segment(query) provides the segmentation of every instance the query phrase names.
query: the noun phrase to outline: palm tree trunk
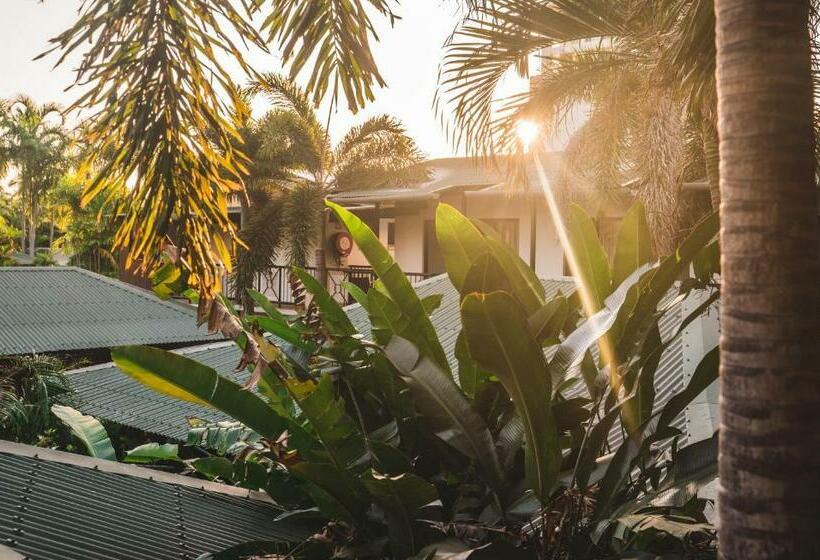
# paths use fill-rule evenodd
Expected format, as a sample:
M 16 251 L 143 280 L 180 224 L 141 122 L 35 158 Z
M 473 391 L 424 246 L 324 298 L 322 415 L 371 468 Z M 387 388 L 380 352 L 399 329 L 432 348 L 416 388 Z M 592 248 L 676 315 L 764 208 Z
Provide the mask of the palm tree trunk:
M 726 560 L 787 558 L 792 560 L 820 558 L 820 283 L 820 245 L 812 120 L 813 101 L 808 26 L 809 0 L 716 0 L 717 30 L 717 77 L 719 108 L 722 274 L 721 399 L 719 531 L 720 556 Z
M 50 212 L 50 217 L 49 221 L 50 225 L 49 234 L 49 250 L 51 250 L 53 245 L 54 239 L 55 228 L 54 219 L 54 213 L 53 208 Z
M 20 239 L 21 242 L 20 251 L 24 255 L 26 251 L 27 223 L 25 211 L 25 205 L 21 196 L 20 220 L 21 218 Z
M 38 210 L 36 201 L 32 194 L 31 209 L 31 215 L 29 225 L 29 256 L 33 258 L 36 252 L 36 232 L 38 216 Z
M 701 130 L 707 181 L 709 187 L 711 206 L 713 211 L 718 211 L 720 202 L 719 175 L 719 143 L 717 130 L 713 121 L 708 118 L 703 118 L 701 124 Z

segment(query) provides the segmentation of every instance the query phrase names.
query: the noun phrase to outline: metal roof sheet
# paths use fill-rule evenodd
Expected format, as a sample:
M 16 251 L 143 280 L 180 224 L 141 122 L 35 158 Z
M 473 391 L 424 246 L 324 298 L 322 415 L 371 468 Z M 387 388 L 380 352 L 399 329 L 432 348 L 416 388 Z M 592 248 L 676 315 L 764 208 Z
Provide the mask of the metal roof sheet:
M 133 466 L 24 445 L 0 441 L 0 550 L 0 558 L 13 552 L 32 560 L 93 560 L 122 559 L 169 560 L 192 559 L 205 552 L 214 552 L 233 545 L 252 540 L 300 540 L 305 536 L 282 528 L 274 529 L 271 522 L 281 511 L 259 494 L 236 488 Z
M 87 414 L 175 439 L 184 440 L 187 432 L 187 418 L 195 417 L 210 421 L 227 420 L 226 416 L 219 411 L 175 400 L 155 392 L 121 373 L 112 363 L 70 372 L 69 379 L 79 398 L 78 408 Z M 454 349 L 461 326 L 458 293 L 444 274 L 416 283 L 415 288 L 421 298 L 437 293 L 442 295 L 441 306 L 432 314 L 431 319 L 453 370 L 457 371 Z M 683 387 L 683 346 L 679 336 L 663 354 L 656 377 L 656 405 L 661 406 Z M 237 347 L 229 342 L 177 350 L 191 358 L 213 367 L 221 374 L 239 382 L 246 380 L 249 373 L 233 371 L 241 356 Z M 682 320 L 682 309 L 677 305 L 666 314 L 660 324 L 661 335 L 664 340 L 672 337 Z M 354 325 L 366 337 L 370 337 L 370 323 L 366 312 L 358 303 L 344 308 Z M 548 298 L 561 293 L 567 295 L 576 289 L 571 279 L 542 280 Z M 682 415 L 674 425 L 680 429 L 684 427 Z
M 208 335 L 205 328 L 196 328 L 195 321 L 196 313 L 193 307 L 173 301 L 163 301 L 150 292 L 123 282 L 74 267 L 0 267 L 0 355 L 65 351 L 104 348 L 129 344 L 174 344 L 200 342 L 218 339 Z
M 433 159 L 421 164 L 427 168 L 430 175 L 429 181 L 395 187 L 354 190 L 335 193 L 328 198 L 341 204 L 363 204 L 379 202 L 390 202 L 415 201 L 433 199 L 440 193 L 453 188 L 463 188 L 505 196 L 536 193 L 540 194 L 538 175 L 534 162 L 527 166 L 528 185 L 522 186 L 511 192 L 505 188 L 506 177 L 503 159 L 495 165 L 478 158 L 464 157 L 449 158 Z M 545 166 L 548 175 L 552 175 L 560 165 L 562 154 L 556 152 L 542 155 L 541 160 Z

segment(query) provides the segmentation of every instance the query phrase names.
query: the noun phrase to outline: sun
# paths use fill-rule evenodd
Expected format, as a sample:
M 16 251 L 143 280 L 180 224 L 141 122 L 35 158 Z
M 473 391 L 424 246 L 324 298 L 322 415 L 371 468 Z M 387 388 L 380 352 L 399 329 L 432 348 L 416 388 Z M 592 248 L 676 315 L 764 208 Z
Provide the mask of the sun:
M 516 124 L 516 133 L 525 150 L 529 149 L 530 145 L 537 139 L 540 133 L 538 125 L 534 122 L 529 120 L 519 120 Z

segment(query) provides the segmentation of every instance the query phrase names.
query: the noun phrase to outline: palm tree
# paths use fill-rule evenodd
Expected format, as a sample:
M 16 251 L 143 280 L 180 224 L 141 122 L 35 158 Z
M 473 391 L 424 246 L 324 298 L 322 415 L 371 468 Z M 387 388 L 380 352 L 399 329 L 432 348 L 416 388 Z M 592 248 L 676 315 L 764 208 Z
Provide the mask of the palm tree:
M 721 161 L 720 166 L 721 204 L 722 288 L 720 485 L 720 554 L 726 560 L 779 558 L 804 559 L 820 557 L 820 347 L 820 239 L 812 123 L 813 97 L 808 0 L 717 0 L 717 85 Z
M 86 86 L 74 107 L 88 110 L 89 161 L 101 153 L 112 154 L 107 164 L 98 166 L 83 201 L 100 196 L 123 218 L 115 239 L 116 248 L 127 249 L 126 267 L 138 262 L 149 271 L 161 264 L 162 249 L 170 232 L 177 232 L 174 240 L 191 274 L 190 281 L 202 291 L 204 301 L 211 301 L 219 285 L 228 252 L 221 235 L 235 236 L 236 229 L 227 212 L 227 198 L 242 192 L 245 157 L 235 144 L 243 119 L 240 97 L 231 74 L 223 64 L 226 57 L 235 60 L 251 78 L 256 76 L 243 57 L 239 42 L 267 51 L 269 43 L 277 46 L 292 78 L 305 73 L 308 91 L 315 103 L 329 94 L 333 100 L 343 97 L 354 113 L 374 97 L 373 89 L 384 85 L 369 43 L 377 39 L 371 17 L 375 15 L 393 21 L 392 0 L 308 1 L 298 0 L 88 0 L 82 3 L 76 23 L 52 41 L 63 62 L 70 54 L 82 50 L 75 81 Z M 128 198 L 116 194 L 128 180 L 134 183 Z
M 67 166 L 68 135 L 63 127 L 63 119 L 61 109 L 55 104 L 37 105 L 30 97 L 20 96 L 5 106 L 0 114 L 0 161 L 14 168 L 17 176 L 18 194 L 21 212 L 21 249 L 25 251 L 25 235 L 28 230 L 28 250 L 31 257 L 36 253 L 36 231 L 39 224 L 41 203 L 48 190 L 54 187 Z
M 266 96 L 274 108 L 258 120 L 243 128 L 246 152 L 251 156 L 245 181 L 251 202 L 246 223 L 240 236 L 247 248 L 238 250 L 233 280 L 236 291 L 240 293 L 246 309 L 252 309 L 252 302 L 246 293 L 258 272 L 269 270 L 280 251 L 291 264 L 303 266 L 307 265 L 310 250 L 315 247 L 317 266 L 321 272 L 324 259 L 323 245 L 316 241 L 323 238 L 323 200 L 328 194 L 353 188 L 365 189 L 422 178 L 423 174 L 417 165 L 422 159 L 422 154 L 399 121 L 387 115 L 376 116 L 351 129 L 335 147 L 331 146 L 327 129 L 321 124 L 314 105 L 306 92 L 284 76 L 267 73 L 251 84 L 248 94 Z
M 516 151 L 515 126 L 522 118 L 539 121 L 552 131 L 560 130 L 585 105 L 589 117 L 571 137 L 565 153 L 565 171 L 559 181 L 566 196 L 593 208 L 625 194 L 643 200 L 661 249 L 672 250 L 684 229 L 699 215 L 680 211 L 687 203 L 681 184 L 708 177 L 714 209 L 718 201 L 716 172 L 718 155 L 714 119 L 714 81 L 710 72 L 702 68 L 714 57 L 692 45 L 694 35 L 710 25 L 711 0 L 666 0 L 648 3 L 644 0 L 588 1 L 503 0 L 476 4 L 450 39 L 438 96 L 455 110 L 456 139 L 470 151 L 487 155 Z M 532 54 L 543 61 L 527 92 L 499 102 L 494 95 L 499 82 L 512 67 L 527 75 Z

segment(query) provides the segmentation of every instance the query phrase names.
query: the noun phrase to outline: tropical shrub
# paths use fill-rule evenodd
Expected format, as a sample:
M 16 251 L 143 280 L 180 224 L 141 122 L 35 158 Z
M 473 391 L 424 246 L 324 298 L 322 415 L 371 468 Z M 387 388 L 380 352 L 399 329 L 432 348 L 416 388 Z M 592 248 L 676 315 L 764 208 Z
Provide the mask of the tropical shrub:
M 54 427 L 54 420 L 50 411 L 52 404 L 71 401 L 71 389 L 64 375 L 63 365 L 57 358 L 41 355 L 30 356 L 9 356 L 0 358 L 0 438 L 29 443 L 35 443 L 38 437 Z
M 452 367 L 429 318 L 442 298 L 420 299 L 402 271 L 366 224 L 341 207 L 329 203 L 380 277 L 368 293 L 350 288 L 370 317 L 371 333 L 359 333 L 345 312 L 315 279 L 298 268 L 293 271 L 312 300 L 303 313 L 286 318 L 259 293 L 249 292 L 263 313 L 241 317 L 210 314 L 211 329 L 232 328 L 251 376 L 244 387 L 181 355 L 145 347 L 121 347 L 111 352 L 117 365 L 130 376 L 173 397 L 219 408 L 237 422 L 197 428 L 190 442 L 215 449 L 213 456 L 191 461 L 195 469 L 206 476 L 267 491 L 286 510 L 279 522 L 318 524 L 322 529 L 299 549 L 304 557 L 375 558 L 447 558 L 449 553 L 490 557 L 508 553 L 525 557 L 594 558 L 645 550 L 687 554 L 690 548 L 708 546 L 713 537 L 696 494 L 698 483 L 715 475 L 716 438 L 678 449 L 679 432 L 671 424 L 685 406 L 717 377 L 717 351 L 707 353 L 686 388 L 662 406 L 654 406 L 654 376 L 669 340 L 661 340 L 658 321 L 670 308 L 670 293 L 679 300 L 710 285 L 716 269 L 713 240 L 718 226 L 714 215 L 697 226 L 673 255 L 656 260 L 642 208 L 636 205 L 625 218 L 612 262 L 607 259 L 590 220 L 579 208 L 572 208 L 568 228 L 580 290 L 548 299 L 540 281 L 490 228 L 440 204 L 435 225 L 450 280 L 460 293 L 462 325 Z M 696 276 L 677 284 L 694 262 Z

